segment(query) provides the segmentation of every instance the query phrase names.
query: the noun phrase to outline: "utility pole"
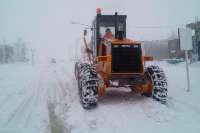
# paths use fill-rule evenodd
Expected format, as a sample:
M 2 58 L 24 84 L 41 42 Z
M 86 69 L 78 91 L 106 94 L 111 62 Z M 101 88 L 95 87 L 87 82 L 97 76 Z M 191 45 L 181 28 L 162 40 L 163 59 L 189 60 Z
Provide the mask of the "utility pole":
M 2 56 L 3 54 L 2 61 L 4 65 L 6 62 L 6 41 L 7 40 L 3 39 L 2 52 L 3 53 Z
M 33 66 L 35 64 L 34 55 L 35 57 L 34 53 L 35 55 L 35 50 L 33 49 L 31 49 L 31 61 Z
M 185 50 L 185 54 L 186 68 L 187 82 L 187 87 L 186 91 L 189 92 L 190 90 L 190 83 L 189 70 L 189 61 L 188 54 L 188 50 Z
M 199 44 L 198 43 L 199 39 L 198 41 L 199 30 L 198 27 L 199 29 L 198 24 L 198 18 L 196 15 L 195 20 L 195 24 L 194 28 L 195 34 L 195 43 L 194 41 L 195 45 L 194 43 L 195 47 L 195 55 L 196 53 L 198 57 L 197 61 L 198 59 L 200 62 L 200 57 L 199 53 L 200 49 L 199 50 L 200 46 L 198 46 Z

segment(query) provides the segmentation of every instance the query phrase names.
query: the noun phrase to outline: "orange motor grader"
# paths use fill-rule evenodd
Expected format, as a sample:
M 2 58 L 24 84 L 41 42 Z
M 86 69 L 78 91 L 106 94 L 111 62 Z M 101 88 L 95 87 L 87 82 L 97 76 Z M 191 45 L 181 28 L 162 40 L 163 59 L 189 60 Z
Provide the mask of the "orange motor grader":
M 143 56 L 142 51 L 141 43 L 138 41 L 136 41 L 126 38 L 126 15 L 119 15 L 116 13 L 113 15 L 102 15 L 100 9 L 98 9 L 97 14 L 92 24 L 91 30 L 92 30 L 91 42 L 92 43 L 88 44 L 85 37 L 87 32 L 85 29 L 84 34 L 84 40 L 85 50 L 87 57 L 87 61 L 76 62 L 75 67 L 75 74 L 77 81 L 79 90 L 80 100 L 84 108 L 88 109 L 97 105 L 98 101 L 98 97 L 105 95 L 107 87 L 130 87 L 134 92 L 139 93 L 144 96 L 151 97 L 158 101 L 162 103 L 166 103 L 167 93 L 167 83 L 165 75 L 163 71 L 160 67 L 152 65 L 150 66 L 145 66 L 145 61 L 149 61 L 153 60 L 153 57 L 147 56 Z

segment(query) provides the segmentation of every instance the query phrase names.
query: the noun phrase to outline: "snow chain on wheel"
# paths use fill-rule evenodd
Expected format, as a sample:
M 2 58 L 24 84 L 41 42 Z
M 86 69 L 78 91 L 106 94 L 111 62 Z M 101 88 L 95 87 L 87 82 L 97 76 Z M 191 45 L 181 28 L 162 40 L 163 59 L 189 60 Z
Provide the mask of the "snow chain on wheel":
M 168 93 L 167 86 L 167 82 L 166 77 L 163 70 L 157 66 L 148 66 L 146 69 L 146 73 L 148 73 L 148 76 L 151 78 L 153 86 L 152 95 L 153 99 L 157 100 L 158 101 L 159 101 L 164 104 L 165 102 L 166 104 L 167 98 L 167 91 Z
M 86 63 L 76 63 L 75 66 L 75 75 L 77 79 L 78 83 L 80 99 L 82 104 L 83 108 L 89 109 L 96 106 L 98 101 L 98 77 L 96 72 L 94 68 L 90 65 Z

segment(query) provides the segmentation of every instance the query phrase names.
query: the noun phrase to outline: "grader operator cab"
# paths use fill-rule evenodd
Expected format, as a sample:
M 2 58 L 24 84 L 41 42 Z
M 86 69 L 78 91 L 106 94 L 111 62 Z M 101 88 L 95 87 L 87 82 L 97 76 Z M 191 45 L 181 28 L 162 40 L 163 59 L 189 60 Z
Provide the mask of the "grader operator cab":
M 126 15 L 119 15 L 116 13 L 113 15 L 102 15 L 100 9 L 98 9 L 97 14 L 92 24 L 92 35 L 90 44 L 86 41 L 85 37 L 86 33 L 84 36 L 85 51 L 87 55 L 87 61 L 76 62 L 75 67 L 75 75 L 77 80 L 79 91 L 80 96 L 80 100 L 84 108 L 88 108 L 95 107 L 98 101 L 98 97 L 105 95 L 106 91 L 109 87 L 130 87 L 134 92 L 139 93 L 144 96 L 151 97 L 158 101 L 162 103 L 166 103 L 167 93 L 167 83 L 165 75 L 162 69 L 157 66 L 145 66 L 145 61 L 150 61 L 154 59 L 149 56 L 143 56 L 142 52 L 141 43 L 137 41 L 126 38 Z M 106 35 L 109 29 L 110 34 Z

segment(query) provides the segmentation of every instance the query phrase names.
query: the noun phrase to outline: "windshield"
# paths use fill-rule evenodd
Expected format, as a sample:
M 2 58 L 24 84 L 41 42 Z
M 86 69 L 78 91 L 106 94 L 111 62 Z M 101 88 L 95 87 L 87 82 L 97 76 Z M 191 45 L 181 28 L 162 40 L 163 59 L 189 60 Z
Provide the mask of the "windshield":
M 115 35 L 115 27 L 113 26 L 100 26 L 100 38 L 102 38 L 105 34 L 107 29 L 111 29 L 110 30 L 112 33 L 114 37 Z

